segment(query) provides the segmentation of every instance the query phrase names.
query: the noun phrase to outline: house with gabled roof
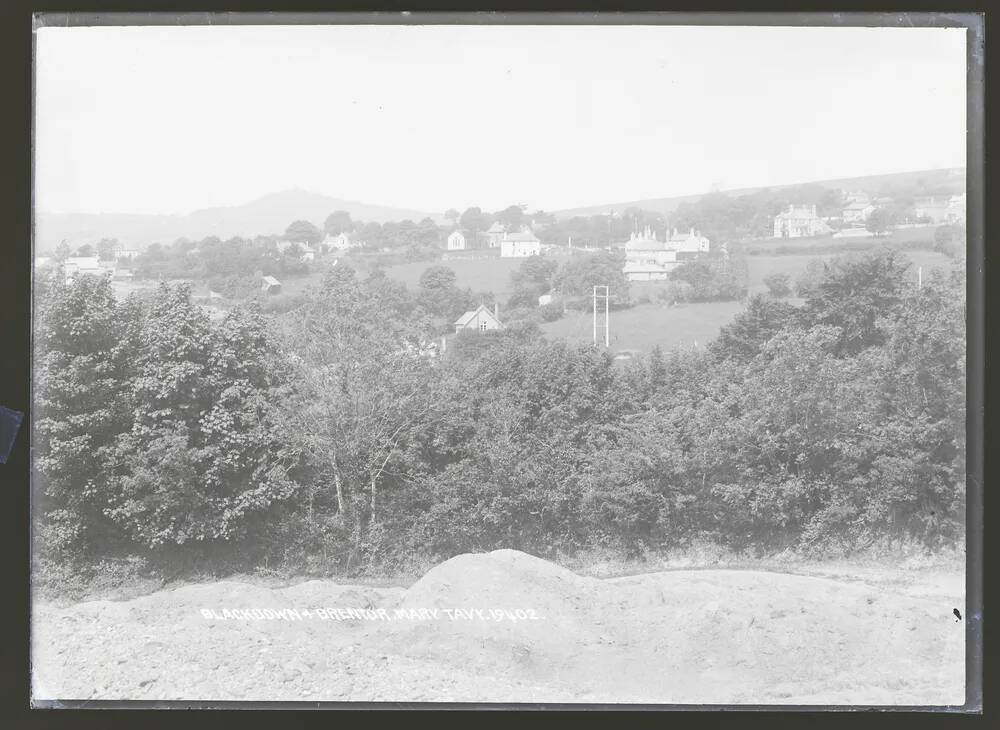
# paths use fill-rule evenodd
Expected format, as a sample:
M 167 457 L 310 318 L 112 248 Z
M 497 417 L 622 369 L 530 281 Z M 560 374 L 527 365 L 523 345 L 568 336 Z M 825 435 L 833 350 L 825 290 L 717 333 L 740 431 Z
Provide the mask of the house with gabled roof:
M 498 221 L 496 221 L 487 229 L 486 234 L 489 248 L 495 248 L 499 246 L 503 238 L 506 233 L 506 229 L 504 225 Z
M 463 330 L 470 330 L 483 333 L 487 331 L 505 329 L 504 324 L 499 320 L 497 304 L 492 312 L 484 305 L 481 305 L 474 310 L 468 311 L 454 322 L 456 335 Z
M 270 295 L 280 294 L 281 290 L 281 282 L 272 276 L 262 276 L 262 282 L 261 289 L 265 294 Z
M 523 257 L 539 255 L 541 252 L 541 244 L 539 239 L 529 230 L 525 230 L 514 233 L 505 233 L 500 241 L 501 257 L 507 258 L 512 257 Z

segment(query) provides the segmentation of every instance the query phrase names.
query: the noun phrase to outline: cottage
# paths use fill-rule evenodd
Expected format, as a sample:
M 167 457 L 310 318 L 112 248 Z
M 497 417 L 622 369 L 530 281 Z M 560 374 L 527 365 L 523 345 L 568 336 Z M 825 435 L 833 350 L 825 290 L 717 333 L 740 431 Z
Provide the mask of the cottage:
M 774 217 L 773 234 L 775 238 L 792 238 L 816 236 L 831 232 L 830 227 L 817 216 L 815 205 L 801 206 L 790 205 L 787 210 Z
M 261 290 L 267 295 L 275 295 L 280 293 L 282 287 L 281 282 L 274 277 L 270 276 L 263 276 L 262 281 Z
M 536 256 L 541 254 L 541 244 L 538 238 L 531 231 L 525 230 L 517 233 L 505 233 L 500 243 L 501 255 L 502 258 Z
M 499 247 L 506 233 L 505 226 L 498 221 L 492 224 L 490 228 L 486 232 L 486 240 L 488 248 L 494 248 Z
M 456 335 L 463 330 L 471 330 L 481 332 L 485 332 L 493 330 L 504 329 L 503 323 L 499 320 L 498 313 L 498 305 L 495 305 L 493 313 L 484 305 L 481 305 L 476 309 L 465 313 L 454 323 Z
M 456 228 L 447 238 L 447 250 L 466 250 L 467 246 L 467 240 L 464 232 Z

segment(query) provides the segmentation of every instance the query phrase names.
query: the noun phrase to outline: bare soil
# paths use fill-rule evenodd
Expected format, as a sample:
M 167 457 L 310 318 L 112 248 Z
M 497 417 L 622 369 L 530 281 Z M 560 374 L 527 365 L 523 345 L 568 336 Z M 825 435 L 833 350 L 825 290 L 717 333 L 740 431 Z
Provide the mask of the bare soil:
M 191 585 L 125 601 L 91 601 L 64 606 L 40 601 L 33 606 L 33 700 L 246 700 L 498 702 L 635 702 L 644 703 L 940 705 L 964 703 L 964 624 L 953 615 L 953 607 L 965 614 L 962 575 L 931 572 L 888 581 L 884 570 L 848 575 L 832 567 L 826 576 L 747 570 L 677 570 L 609 579 L 588 578 L 518 551 L 505 550 L 458 556 L 435 567 L 409 588 L 351 586 L 314 580 L 282 588 L 227 581 Z M 244 609 L 297 609 L 298 620 L 244 618 Z M 367 609 L 369 619 L 322 618 L 315 609 Z

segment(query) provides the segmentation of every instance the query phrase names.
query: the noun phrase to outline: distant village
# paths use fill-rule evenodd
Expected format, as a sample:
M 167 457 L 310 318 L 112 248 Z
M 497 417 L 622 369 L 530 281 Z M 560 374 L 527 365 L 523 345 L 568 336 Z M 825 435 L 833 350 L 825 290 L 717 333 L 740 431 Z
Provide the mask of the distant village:
M 516 226 L 495 221 L 485 230 L 470 230 L 457 225 L 437 229 L 441 260 L 497 257 L 506 259 L 548 255 L 562 255 L 610 250 L 624 253 L 623 273 L 629 282 L 666 281 L 671 271 L 684 263 L 708 254 L 729 257 L 726 241 L 714 246 L 708 237 L 694 227 L 683 230 L 669 228 L 658 234 L 651 225 L 636 226 L 626 240 L 613 240 L 606 246 L 575 242 L 570 234 L 562 241 L 546 243 L 538 236 L 551 226 L 551 222 L 528 221 Z M 863 191 L 840 191 L 843 207 L 827 215 L 819 215 L 816 205 L 789 205 L 773 217 L 770 232 L 774 239 L 795 239 L 828 236 L 833 239 L 871 238 L 887 232 L 874 222 L 880 211 L 897 203 L 892 197 L 878 197 Z M 387 247 L 374 248 L 356 231 L 342 231 L 336 234 L 327 233 L 318 242 L 280 236 L 267 244 L 275 254 L 306 263 L 328 255 L 387 253 L 392 250 Z M 67 280 L 83 274 L 110 274 L 115 282 L 129 281 L 134 275 L 133 264 L 142 251 L 115 243 L 113 252 L 96 250 L 109 242 L 81 245 L 62 261 Z M 884 229 L 965 224 L 966 194 L 916 197 L 908 207 L 905 220 L 895 219 Z M 478 311 L 467 313 L 455 326 L 486 330 L 500 325 L 496 312 Z M 283 284 L 276 276 L 259 274 L 259 291 L 265 296 L 281 294 Z M 209 289 L 201 298 L 220 301 L 224 296 Z M 35 266 L 44 266 L 51 261 L 51 257 L 37 257 Z M 621 218 L 621 214 L 611 211 L 610 218 Z

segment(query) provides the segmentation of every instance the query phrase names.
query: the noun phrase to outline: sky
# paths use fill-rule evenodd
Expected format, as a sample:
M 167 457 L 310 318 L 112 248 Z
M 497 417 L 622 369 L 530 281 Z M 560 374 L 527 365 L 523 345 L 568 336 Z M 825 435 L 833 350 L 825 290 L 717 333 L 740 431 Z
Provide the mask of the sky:
M 344 199 L 435 212 L 476 206 L 495 211 L 515 203 L 546 210 L 730 189 L 965 165 L 965 29 L 638 26 L 340 26 L 47 27 L 36 30 L 35 209 L 46 212 L 183 213 L 206 207 L 237 205 L 276 191 L 300 188 Z

